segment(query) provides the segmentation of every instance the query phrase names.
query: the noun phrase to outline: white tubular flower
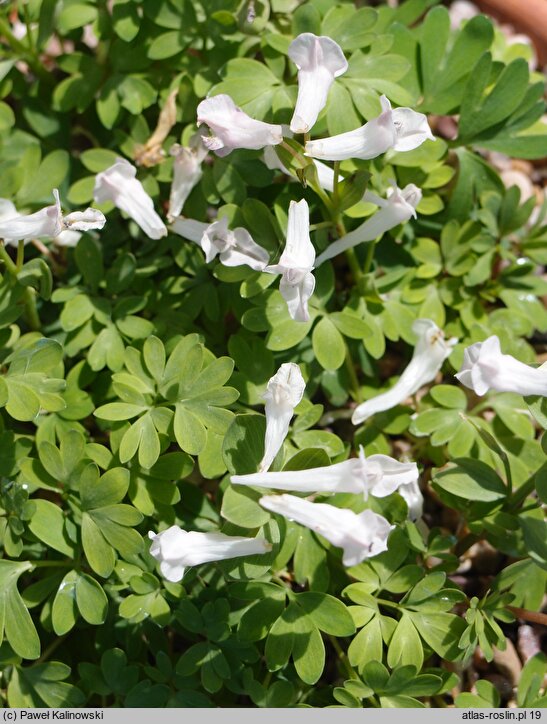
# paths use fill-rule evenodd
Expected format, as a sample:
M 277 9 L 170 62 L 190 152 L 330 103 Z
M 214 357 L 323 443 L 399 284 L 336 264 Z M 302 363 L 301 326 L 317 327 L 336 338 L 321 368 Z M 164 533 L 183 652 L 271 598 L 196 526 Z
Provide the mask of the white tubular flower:
M 293 320 L 301 322 L 309 322 L 308 302 L 315 288 L 315 278 L 311 272 L 314 267 L 315 255 L 315 250 L 311 241 L 309 231 L 309 208 L 305 199 L 298 202 L 290 201 L 286 245 L 277 265 L 266 266 L 265 272 L 282 274 L 279 290 L 287 303 L 289 314 Z
M 322 536 L 333 545 L 343 549 L 343 565 L 353 566 L 386 550 L 388 536 L 395 526 L 389 524 L 386 519 L 370 510 L 366 510 L 358 514 L 348 509 L 343 509 L 327 504 L 315 503 L 287 494 L 277 496 L 263 496 L 259 501 L 260 505 L 271 512 L 276 513 L 307 527 Z
M 392 109 L 389 101 L 386 96 L 381 96 L 382 113 L 376 118 L 372 119 L 360 128 L 328 138 L 308 142 L 305 147 L 306 155 L 325 160 L 341 161 L 351 158 L 370 159 L 375 158 L 390 149 L 397 151 L 408 151 L 418 147 L 427 139 L 434 140 L 425 115 L 414 111 L 409 108 L 400 108 Z
M 232 230 L 228 229 L 228 219 L 224 217 L 219 220 L 209 224 L 189 219 L 179 218 L 174 221 L 171 228 L 178 234 L 199 244 L 205 253 L 207 263 L 211 262 L 218 253 L 221 262 L 227 266 L 234 266 L 247 265 L 255 271 L 263 271 L 269 260 L 269 253 L 254 241 L 248 231 L 241 227 Z
M 372 241 L 381 236 L 387 231 L 402 223 L 406 223 L 412 217 L 416 217 L 416 208 L 422 197 L 422 191 L 413 184 L 408 184 L 403 190 L 396 187 L 389 191 L 387 201 L 369 192 L 365 193 L 363 199 L 379 205 L 380 209 L 354 230 L 332 243 L 316 260 L 316 267 L 344 251 L 366 241 Z
M 220 533 L 186 531 L 175 525 L 158 534 L 151 531 L 147 534 L 152 541 L 149 553 L 159 562 L 161 573 L 166 580 L 173 582 L 179 582 L 183 577 L 186 567 L 195 566 L 200 564 L 243 556 L 268 553 L 272 547 L 269 542 L 261 538 L 252 539 L 243 537 L 230 536 Z
M 498 337 L 494 335 L 483 342 L 475 343 L 465 349 L 462 369 L 455 375 L 464 385 L 473 390 L 477 395 L 482 396 L 491 389 L 501 392 L 512 392 L 525 396 L 547 396 L 547 366 L 543 365 L 539 368 L 535 368 L 519 361 L 510 355 L 502 354 Z
M 283 363 L 275 375 L 270 378 L 264 395 L 265 403 L 266 427 L 264 456 L 259 466 L 259 473 L 267 471 L 281 447 L 288 432 L 289 425 L 295 408 L 302 399 L 305 387 L 305 383 L 298 365 L 294 363 Z
M 271 489 L 288 490 L 297 492 L 336 493 L 348 493 L 361 494 L 367 501 L 369 493 L 377 497 L 386 497 L 402 486 L 416 484 L 418 477 L 418 470 L 415 463 L 401 463 L 386 455 L 376 454 L 366 458 L 361 446 L 359 456 L 333 465 L 304 470 L 276 472 L 262 472 L 244 475 L 232 475 L 231 483 Z
M 202 176 L 202 163 L 208 152 L 201 142 L 201 136 L 197 134 L 191 139 L 189 147 L 183 147 L 178 144 L 172 146 L 169 153 L 174 157 L 173 170 L 173 179 L 170 193 L 168 217 L 171 219 L 179 216 L 190 193 L 200 180 Z
M 208 150 L 214 151 L 219 156 L 226 156 L 233 150 L 238 148 L 253 149 L 260 149 L 270 145 L 277 145 L 283 141 L 282 126 L 267 123 L 250 118 L 244 111 L 237 107 L 231 97 L 225 94 L 221 94 L 204 100 L 197 107 L 197 118 L 198 126 L 205 123 L 212 132 L 211 136 L 202 135 L 202 142 Z
M 114 164 L 104 171 L 98 174 L 95 179 L 94 198 L 97 203 L 112 202 L 121 210 L 133 219 L 149 238 L 159 239 L 167 235 L 167 228 L 155 210 L 152 199 L 146 192 L 141 183 L 136 177 L 137 168 L 124 159 L 118 158 Z
M 323 36 L 317 36 L 310 32 L 301 34 L 289 45 L 288 56 L 298 67 L 298 96 L 290 127 L 291 131 L 295 133 L 306 133 L 313 127 L 321 110 L 325 107 L 329 90 L 335 78 L 343 74 L 348 69 L 348 63 L 339 45 L 329 37 Z
M 18 241 L 28 242 L 32 239 L 45 237 L 51 239 L 57 237 L 63 232 L 70 230 L 74 232 L 102 228 L 107 221 L 101 211 L 89 208 L 82 212 L 73 212 L 63 217 L 61 207 L 58 189 L 53 189 L 55 204 L 28 215 L 20 215 L 11 201 L 4 199 L 0 199 L 0 238 L 3 238 L 6 245 L 16 245 Z
M 81 233 L 75 231 L 69 230 L 64 230 L 57 236 L 53 238 L 54 244 L 60 247 L 75 247 L 78 243 L 82 235 Z
M 422 518 L 423 512 L 423 507 L 424 499 L 417 480 L 402 485 L 398 488 L 398 492 L 403 498 L 407 504 L 408 510 L 408 518 L 414 522 Z
M 440 369 L 445 359 L 451 354 L 452 348 L 458 341 L 454 338 L 445 341 L 443 332 L 432 320 L 424 319 L 419 319 L 414 322 L 412 328 L 418 338 L 411 361 L 401 375 L 397 383 L 389 390 L 363 403 L 356 408 L 352 417 L 352 423 L 358 425 L 377 412 L 388 410 L 405 401 L 408 397 L 433 380 Z

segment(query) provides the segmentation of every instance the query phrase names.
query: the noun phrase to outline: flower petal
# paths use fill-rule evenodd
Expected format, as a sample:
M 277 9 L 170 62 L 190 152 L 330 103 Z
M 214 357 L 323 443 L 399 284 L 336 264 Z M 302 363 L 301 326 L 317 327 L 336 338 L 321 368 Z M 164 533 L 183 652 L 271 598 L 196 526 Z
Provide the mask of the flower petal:
M 325 36 L 316 36 L 311 33 L 303 33 L 294 40 L 289 47 L 288 54 L 299 69 L 298 76 L 298 96 L 290 128 L 294 133 L 306 133 L 313 127 L 321 110 L 325 107 L 330 87 L 335 78 L 347 70 L 348 64 L 340 47 L 335 41 Z
M 145 233 L 149 238 L 158 239 L 167 235 L 167 228 L 156 212 L 151 197 L 147 194 L 142 185 L 136 178 L 136 168 L 124 159 L 118 158 L 112 166 L 97 175 L 95 179 L 94 198 L 97 203 L 103 203 L 110 200 L 121 210 L 131 217 Z
M 412 359 L 401 375 L 396 384 L 389 390 L 363 403 L 356 408 L 352 417 L 353 424 L 359 424 L 375 413 L 389 409 L 404 402 L 408 397 L 433 380 L 440 369 L 445 359 L 449 356 L 456 341 L 452 340 L 445 341 L 443 333 L 432 320 L 419 319 L 414 323 L 413 330 L 418 336 Z
M 206 99 L 199 104 L 197 110 L 198 125 L 204 122 L 211 130 L 214 136 L 210 137 L 202 136 L 202 141 L 209 150 L 213 150 L 219 155 L 226 155 L 236 148 L 259 149 L 280 143 L 283 139 L 281 126 L 267 123 L 250 118 L 246 113 L 236 106 L 231 97 L 225 94 L 220 94 Z
M 310 318 L 308 307 L 308 303 L 313 293 L 315 286 L 315 278 L 311 272 L 304 273 L 295 284 L 293 281 L 290 272 L 283 275 L 279 285 L 279 290 L 287 304 L 289 314 L 294 321 L 303 322 L 308 322 Z
M 412 109 L 403 107 L 392 110 L 392 117 L 396 132 L 396 139 L 393 147 L 395 151 L 403 152 L 412 150 L 418 147 L 427 140 L 435 140 L 428 123 L 427 118 L 424 114 L 413 111 Z

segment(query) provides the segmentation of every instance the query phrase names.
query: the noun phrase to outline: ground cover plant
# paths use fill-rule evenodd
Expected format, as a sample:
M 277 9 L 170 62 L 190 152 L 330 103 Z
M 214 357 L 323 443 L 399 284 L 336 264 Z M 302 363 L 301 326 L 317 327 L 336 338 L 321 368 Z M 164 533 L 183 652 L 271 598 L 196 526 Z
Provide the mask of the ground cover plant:
M 545 312 L 546 206 L 504 179 L 500 164 L 516 157 L 537 182 L 547 150 L 542 74 L 530 69 L 530 47 L 509 42 L 492 20 L 481 14 L 451 25 L 450 9 L 435 0 L 370 5 L 339 0 L 112 0 L 20 0 L 0 5 L 0 541 L 0 627 L 1 695 L 5 706 L 244 707 L 460 707 L 544 706 L 547 660 L 541 650 L 547 564 L 544 506 L 547 501 Z

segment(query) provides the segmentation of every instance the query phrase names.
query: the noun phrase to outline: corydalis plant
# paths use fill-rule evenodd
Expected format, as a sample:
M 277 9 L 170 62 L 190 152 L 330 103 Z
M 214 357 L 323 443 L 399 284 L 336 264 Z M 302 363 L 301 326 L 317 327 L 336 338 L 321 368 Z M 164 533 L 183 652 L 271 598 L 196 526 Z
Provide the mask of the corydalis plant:
M 264 455 L 259 466 L 259 472 L 267 471 L 282 446 L 287 434 L 290 422 L 294 412 L 294 408 L 299 404 L 302 399 L 305 388 L 305 382 L 298 366 L 294 363 L 284 363 L 269 381 L 263 397 L 265 401 L 266 429 Z
M 424 114 L 418 113 L 409 108 L 400 108 L 392 109 L 391 104 L 386 96 L 381 96 L 380 101 L 382 109 L 381 114 L 358 129 L 327 138 L 307 142 L 305 148 L 306 154 L 318 159 L 338 161 L 354 158 L 366 160 L 375 158 L 390 149 L 397 151 L 409 151 L 415 149 L 428 139 L 435 140 Z
M 94 190 L 94 198 L 97 203 L 102 203 L 110 201 L 118 208 L 131 217 L 150 238 L 157 239 L 167 235 L 167 228 L 154 209 L 153 201 L 144 189 L 141 183 L 136 177 L 137 168 L 124 159 L 118 158 L 114 164 L 96 176 Z
M 328 466 L 295 471 L 271 472 L 261 472 L 252 474 L 231 476 L 231 482 L 236 485 L 246 485 L 256 487 L 311 493 L 350 493 L 362 495 L 366 501 L 370 494 L 376 497 L 384 497 L 390 495 L 403 485 L 416 483 L 418 476 L 418 470 L 415 463 L 402 463 L 386 455 L 376 454 L 366 458 L 362 446 L 358 457 Z
M 289 206 L 287 236 L 285 248 L 277 264 L 267 266 L 263 271 L 271 273 L 278 273 L 282 275 L 279 287 L 281 294 L 287 303 L 289 314 L 294 321 L 305 322 L 309 321 L 308 302 L 315 288 L 315 279 L 312 273 L 315 260 L 315 250 L 310 238 L 309 227 L 309 208 L 305 199 L 298 202 L 291 201 Z
M 270 551 L 272 547 L 270 543 L 262 538 L 248 538 L 237 536 L 228 536 L 224 534 L 215 532 L 206 532 L 186 531 L 176 525 L 169 528 L 157 534 L 151 531 L 148 535 L 151 540 L 150 553 L 159 563 L 161 573 L 166 580 L 176 583 L 182 579 L 187 567 L 238 557 L 265 553 Z
M 379 206 L 379 210 L 354 230 L 329 245 L 329 247 L 317 257 L 316 266 L 320 266 L 325 261 L 363 242 L 372 241 L 381 236 L 387 231 L 398 225 L 406 222 L 416 215 L 416 208 L 422 197 L 421 190 L 413 184 L 409 184 L 402 190 L 396 186 L 389 191 L 387 201 L 369 192 L 365 193 L 364 200 L 374 203 Z
M 259 149 L 280 143 L 283 139 L 282 126 L 267 123 L 253 119 L 236 105 L 230 96 L 222 94 L 206 99 L 199 104 L 197 110 L 197 125 L 205 124 L 210 128 L 211 135 L 202 134 L 202 141 L 207 149 L 215 152 L 217 156 L 225 157 L 235 149 Z
M 291 131 L 295 133 L 306 133 L 313 127 L 321 110 L 325 107 L 329 90 L 335 78 L 343 74 L 348 69 L 348 63 L 339 45 L 329 37 L 323 36 L 317 36 L 312 33 L 303 33 L 293 40 L 288 49 L 288 56 L 296 65 L 298 69 L 298 93 L 297 100 L 290 126 Z
M 276 496 L 264 496 L 258 501 L 262 507 L 274 513 L 281 515 L 306 527 L 322 536 L 333 545 L 343 549 L 343 566 L 353 566 L 386 550 L 389 534 L 395 528 L 386 519 L 370 510 L 366 510 L 358 514 L 350 510 L 323 503 L 316 503 L 286 494 Z
M 55 204 L 41 209 L 33 214 L 25 215 L 18 214 L 16 207 L 8 199 L 0 199 L 0 236 L 7 245 L 16 245 L 18 241 L 26 242 L 38 238 L 55 238 L 67 231 L 86 231 L 103 228 L 106 222 L 105 216 L 98 209 L 88 208 L 82 212 L 72 212 L 63 217 L 58 189 L 53 189 Z
M 440 370 L 445 359 L 451 354 L 453 347 L 458 341 L 454 338 L 445 341 L 443 331 L 431 320 L 419 319 L 414 322 L 412 329 L 418 338 L 411 361 L 405 369 L 396 384 L 389 390 L 359 405 L 355 410 L 352 416 L 352 423 L 360 424 L 377 412 L 388 410 L 403 402 L 422 387 L 432 381 Z
M 520 362 L 512 356 L 501 352 L 500 341 L 497 336 L 493 335 L 483 342 L 475 343 L 465 349 L 462 369 L 455 375 L 460 382 L 480 396 L 484 395 L 491 389 L 501 392 L 512 392 L 525 396 L 547 396 L 547 365 L 535 368 Z
M 246 265 L 256 271 L 263 271 L 269 260 L 269 253 L 254 241 L 248 231 L 241 226 L 231 231 L 228 227 L 228 220 L 225 216 L 210 224 L 190 219 L 178 218 L 173 221 L 171 229 L 181 236 L 200 245 L 205 254 L 206 263 L 210 262 L 218 255 L 221 262 L 226 266 L 235 266 Z

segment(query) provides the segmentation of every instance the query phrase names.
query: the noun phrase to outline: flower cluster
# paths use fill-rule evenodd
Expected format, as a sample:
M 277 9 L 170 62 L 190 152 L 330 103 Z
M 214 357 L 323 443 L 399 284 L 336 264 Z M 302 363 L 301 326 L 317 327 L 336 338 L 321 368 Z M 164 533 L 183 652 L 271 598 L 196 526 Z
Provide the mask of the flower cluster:
M 294 134 L 304 134 L 301 158 L 320 190 L 335 193 L 340 177 L 338 162 L 354 159 L 371 160 L 390 151 L 407 152 L 434 138 L 425 115 L 408 108 L 393 108 L 387 96 L 380 96 L 381 113 L 358 128 L 331 137 L 310 139 L 309 135 L 326 105 L 331 86 L 349 67 L 341 47 L 331 38 L 303 32 L 289 46 L 288 55 L 298 72 L 298 95 L 289 128 L 253 119 L 235 104 L 230 96 L 222 94 L 204 99 L 197 107 L 197 132 L 186 147 L 176 144 L 171 149 L 173 178 L 164 222 L 137 176 L 137 168 L 122 157 L 96 176 L 93 194 L 96 204 L 112 203 L 135 222 L 150 239 L 159 240 L 172 232 L 200 246 L 208 264 L 216 258 L 227 267 L 246 266 L 255 271 L 280 276 L 279 289 L 292 320 L 304 323 L 310 320 L 309 305 L 315 290 L 314 268 L 364 242 L 372 243 L 388 231 L 416 216 L 423 192 L 413 184 L 388 189 L 384 198 L 366 190 L 362 198 L 378 209 L 351 232 L 342 234 L 317 255 L 310 234 L 310 210 L 306 199 L 292 200 L 287 211 L 287 229 L 283 252 L 274 258 L 242 227 L 230 228 L 228 219 L 211 212 L 209 223 L 182 216 L 185 204 L 201 176 L 209 152 L 225 158 L 236 149 L 263 150 L 265 164 L 293 177 L 278 152 Z M 305 393 L 305 382 L 298 364 L 285 362 L 269 380 L 264 393 L 266 426 L 263 456 L 255 473 L 231 476 L 230 484 L 284 492 L 263 495 L 258 502 L 264 509 L 309 528 L 342 551 L 343 565 L 353 566 L 386 550 L 393 524 L 367 507 L 373 500 L 397 493 L 406 501 L 410 519 L 421 519 L 423 503 L 417 463 L 380 454 L 365 456 L 362 446 L 357 456 L 332 465 L 294 471 L 270 469 L 279 459 L 294 413 Z M 228 558 L 267 554 L 273 546 L 262 537 L 250 538 L 207 532 L 186 531 L 175 525 L 159 533 L 151 533 L 150 554 L 158 561 L 162 575 L 169 581 L 181 581 L 187 567 Z M 547 395 L 547 366 L 533 368 L 502 352 L 499 338 L 494 336 L 465 348 L 462 368 L 455 377 L 481 397 L 490 390 L 519 393 L 524 396 Z M 445 339 L 443 331 L 430 319 L 417 319 L 412 328 L 417 339 L 411 359 L 394 386 L 356 406 L 351 419 L 359 426 L 372 416 L 404 402 L 434 380 L 457 343 L 455 338 Z M 0 199 L 0 235 L 5 245 L 20 245 L 45 237 L 61 245 L 76 245 L 82 233 L 102 229 L 107 221 L 101 211 L 92 207 L 63 215 L 58 189 L 53 189 L 54 203 L 30 214 L 21 214 L 9 199 Z M 141 165 L 152 166 L 166 154 L 161 147 L 176 119 L 174 91 L 161 115 L 156 131 L 135 157 Z M 341 493 L 358 496 L 355 505 L 360 512 L 326 502 L 322 498 Z M 336 162 L 334 168 L 322 161 Z

